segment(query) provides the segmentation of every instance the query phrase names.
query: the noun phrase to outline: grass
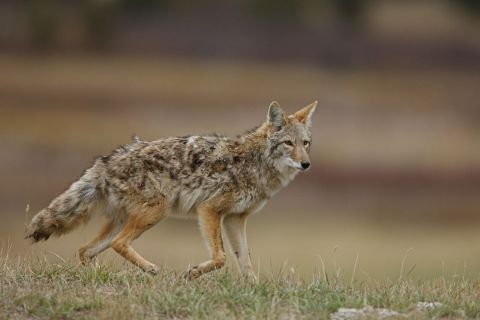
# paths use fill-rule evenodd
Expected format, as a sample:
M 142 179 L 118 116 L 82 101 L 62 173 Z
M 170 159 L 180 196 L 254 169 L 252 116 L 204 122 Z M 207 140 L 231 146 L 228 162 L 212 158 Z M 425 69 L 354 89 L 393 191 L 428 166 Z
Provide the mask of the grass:
M 165 268 L 155 277 L 143 273 L 132 267 L 121 268 L 111 265 L 95 264 L 83 266 L 67 261 L 53 263 L 46 260 L 21 258 L 11 259 L 2 255 L 0 298 L 0 318 L 11 319 L 151 319 L 189 318 L 202 319 L 283 319 L 287 318 L 314 319 L 327 319 L 340 308 L 362 308 L 367 305 L 377 308 L 385 308 L 397 311 L 409 318 L 419 319 L 442 318 L 480 318 L 480 278 L 446 277 L 425 281 L 415 281 L 404 277 L 395 281 L 355 280 L 343 281 L 333 275 L 323 273 L 313 274 L 311 280 L 300 280 L 292 268 L 261 276 L 258 284 L 250 283 L 231 273 L 227 269 L 214 272 L 192 282 L 184 281 L 178 273 Z M 422 313 L 415 308 L 418 302 L 440 302 L 442 306 Z

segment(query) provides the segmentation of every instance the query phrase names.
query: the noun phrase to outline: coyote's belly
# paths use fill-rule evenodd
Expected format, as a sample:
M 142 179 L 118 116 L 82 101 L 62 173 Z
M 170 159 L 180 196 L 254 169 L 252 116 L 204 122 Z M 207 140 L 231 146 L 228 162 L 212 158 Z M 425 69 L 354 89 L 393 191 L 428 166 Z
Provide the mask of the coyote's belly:
M 198 206 L 207 201 L 214 199 L 220 208 L 221 207 L 224 214 L 229 214 L 252 213 L 261 210 L 268 200 L 264 192 L 260 192 L 254 188 L 252 188 L 245 190 L 226 191 L 221 188 L 216 190 L 207 189 L 199 187 L 199 188 L 186 190 L 179 190 L 175 197 L 173 199 L 167 214 L 169 217 L 182 218 L 195 218 L 196 216 Z

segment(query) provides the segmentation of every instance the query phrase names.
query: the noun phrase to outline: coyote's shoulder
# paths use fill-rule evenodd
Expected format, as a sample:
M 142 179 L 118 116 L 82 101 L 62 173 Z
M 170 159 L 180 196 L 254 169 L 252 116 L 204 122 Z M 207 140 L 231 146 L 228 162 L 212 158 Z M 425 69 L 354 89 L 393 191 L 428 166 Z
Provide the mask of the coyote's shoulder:
M 94 211 L 102 211 L 110 221 L 95 240 L 80 250 L 80 257 L 85 261 L 111 246 L 128 260 L 150 272 L 156 268 L 130 248 L 129 244 L 144 231 L 168 215 L 197 217 L 208 246 L 214 256 L 210 262 L 189 273 L 189 277 L 194 277 L 223 265 L 224 258 L 220 228 L 223 220 L 225 234 L 233 233 L 229 240 L 241 264 L 251 273 L 250 263 L 243 252 L 246 241 L 243 237 L 245 218 L 251 213 L 260 209 L 266 200 L 291 181 L 300 170 L 308 169 L 310 163 L 308 155 L 311 143 L 311 117 L 315 109 L 316 102 L 288 117 L 275 102 L 270 105 L 266 121 L 256 129 L 236 137 L 226 137 L 215 135 L 174 137 L 148 142 L 137 139 L 132 143 L 118 148 L 109 155 L 98 158 L 90 169 L 66 191 L 53 200 L 50 205 L 35 216 L 27 229 L 27 236 L 37 241 L 67 232 L 88 219 Z

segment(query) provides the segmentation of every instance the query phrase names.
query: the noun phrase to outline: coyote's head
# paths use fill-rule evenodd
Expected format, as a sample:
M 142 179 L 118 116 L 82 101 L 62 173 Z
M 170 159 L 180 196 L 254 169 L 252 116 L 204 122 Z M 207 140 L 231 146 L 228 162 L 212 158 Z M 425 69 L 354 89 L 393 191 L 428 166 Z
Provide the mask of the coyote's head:
M 280 172 L 284 172 L 289 168 L 300 170 L 307 170 L 310 166 L 310 162 L 309 153 L 311 145 L 311 119 L 317 105 L 317 101 L 305 107 L 293 114 L 288 116 L 280 107 L 278 103 L 275 101 L 270 104 L 267 117 L 267 136 L 269 157 L 274 161 L 274 165 Z

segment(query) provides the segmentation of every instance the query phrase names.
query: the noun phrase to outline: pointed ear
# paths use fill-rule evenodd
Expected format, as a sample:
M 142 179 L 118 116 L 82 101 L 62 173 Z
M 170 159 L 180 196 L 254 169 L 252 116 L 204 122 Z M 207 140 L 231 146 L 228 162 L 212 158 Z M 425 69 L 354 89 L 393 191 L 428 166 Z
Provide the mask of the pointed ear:
M 316 108 L 317 104 L 318 101 L 314 101 L 314 102 L 303 108 L 295 113 L 294 116 L 309 129 L 311 128 L 311 123 L 312 125 L 311 119 L 314 112 Z
M 281 109 L 278 103 L 279 102 L 273 101 L 270 105 L 268 110 L 267 121 L 269 123 L 275 128 L 278 130 L 283 126 L 286 124 L 286 116 L 285 112 Z

